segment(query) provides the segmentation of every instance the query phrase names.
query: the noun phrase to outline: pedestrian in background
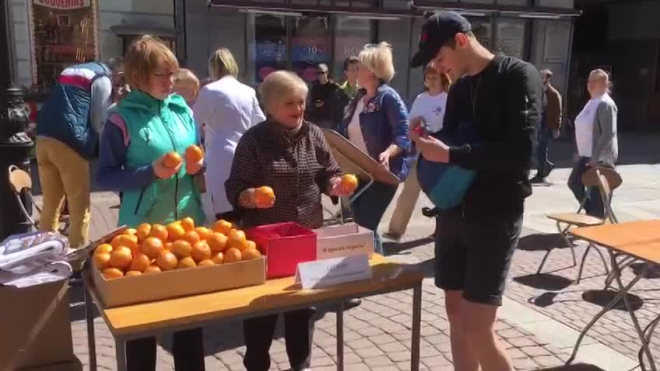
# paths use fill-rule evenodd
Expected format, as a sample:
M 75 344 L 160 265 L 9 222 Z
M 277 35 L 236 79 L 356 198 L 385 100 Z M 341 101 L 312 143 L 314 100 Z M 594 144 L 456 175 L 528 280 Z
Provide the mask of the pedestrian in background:
M 172 94 L 173 78 L 178 69 L 178 61 L 169 48 L 156 38 L 146 35 L 136 40 L 129 48 L 125 58 L 125 75 L 132 89 L 110 114 L 103 133 L 99 159 L 98 182 L 102 187 L 124 193 L 119 212 L 118 226 L 125 225 L 134 228 L 143 223 L 167 224 L 190 216 L 198 226 L 205 222 L 200 202 L 200 194 L 192 178 L 203 170 L 203 163 L 186 163 L 174 168 L 167 168 L 162 162 L 168 152 L 177 152 L 184 158 L 187 146 L 198 144 L 197 131 L 189 107 L 180 95 Z M 201 371 L 205 370 L 202 329 L 194 329 L 174 332 L 172 352 L 176 371 Z M 126 341 L 127 371 L 152 371 L 156 369 L 156 339 L 151 337 Z
M 443 124 L 448 93 L 451 83 L 448 75 L 439 72 L 434 64 L 428 64 L 423 70 L 425 92 L 419 94 L 413 103 L 410 113 L 410 128 L 420 125 L 430 134 L 437 133 L 443 128 Z M 417 163 L 416 158 L 404 183 L 403 189 L 397 201 L 395 209 L 389 223 L 389 230 L 384 236 L 394 240 L 398 240 L 404 235 L 416 205 L 421 190 L 416 171 Z
M 410 171 L 413 159 L 408 126 L 408 109 L 398 93 L 388 85 L 395 73 L 391 46 L 387 43 L 367 45 L 359 54 L 360 61 L 357 81 L 361 88 L 349 105 L 343 123 L 336 129 L 363 152 L 370 156 L 381 165 L 403 181 Z M 376 252 L 384 254 L 380 236 L 377 232 L 379 224 L 388 206 L 396 193 L 397 186 L 387 184 L 376 181 L 359 196 L 350 206 L 355 222 L 359 225 L 374 231 Z
M 601 69 L 595 69 L 590 73 L 587 84 L 587 89 L 591 98 L 575 119 L 575 138 L 577 146 L 578 157 L 568 181 L 568 185 L 578 202 L 582 203 L 587 214 L 602 218 L 604 214 L 604 207 L 597 187 L 586 188 L 582 181 L 582 176 L 591 168 L 602 166 L 613 168 L 618 158 L 617 119 L 618 109 L 616 104 L 609 94 L 611 85 L 608 73 Z
M 185 68 L 181 68 L 174 74 L 173 81 L 173 93 L 181 95 L 189 106 L 192 108 L 198 96 L 200 88 L 200 82 L 196 75 L 190 70 Z
M 347 100 L 346 103 L 355 97 L 360 88 L 357 79 L 360 59 L 356 56 L 350 56 L 344 61 L 343 68 L 344 73 L 346 80 L 340 87 L 344 93 Z
M 304 121 L 305 101 L 308 94 L 307 84 L 294 73 L 286 71 L 278 71 L 268 75 L 259 88 L 261 99 L 268 116 L 267 120 L 248 130 L 238 144 L 231 168 L 231 173 L 226 183 L 227 198 L 241 214 L 242 227 L 247 228 L 267 224 L 295 222 L 309 229 L 321 228 L 323 224 L 323 212 L 321 194 L 332 196 L 346 196 L 340 185 L 341 170 L 332 155 L 321 129 L 311 123 Z M 316 312 L 314 308 L 304 308 L 283 313 L 287 355 L 292 370 L 298 371 L 309 370 L 311 362 L 312 338 L 314 326 L 312 317 Z M 246 350 L 243 363 L 248 371 L 269 371 L 271 362 L 269 352 L 276 326 L 278 314 L 244 320 L 243 325 Z M 271 186 L 277 199 L 269 204 L 257 203 L 255 189 L 262 186 Z
M 562 114 L 562 99 L 560 94 L 551 84 L 553 73 L 547 69 L 541 70 L 541 75 L 544 88 L 543 107 L 541 122 L 537 134 L 537 174 L 531 180 L 532 184 L 546 183 L 546 179 L 554 168 L 554 164 L 548 160 L 548 152 L 550 143 L 555 139 L 559 138 L 561 132 Z
M 228 178 L 235 150 L 242 135 L 250 128 L 266 119 L 259 105 L 254 89 L 238 81 L 239 68 L 231 52 L 225 48 L 221 48 L 212 54 L 208 61 L 208 69 L 213 82 L 209 83 L 203 87 L 193 108 L 196 124 L 204 128 L 205 144 L 205 157 L 209 165 L 206 170 L 206 188 L 207 192 L 205 198 L 210 198 L 204 203 L 206 214 L 210 219 L 222 214 L 232 211 L 231 200 L 226 199 L 225 182 Z M 221 216 L 217 218 L 232 219 L 232 216 Z
M 337 83 L 330 78 L 328 66 L 322 63 L 317 66 L 317 80 L 312 83 L 309 100 L 305 116 L 306 119 L 322 128 L 333 128 L 341 121 L 344 111 L 344 106 L 347 100 L 343 91 Z
M 112 71 L 104 64 L 96 62 L 68 66 L 59 76 L 47 99 L 39 111 L 36 130 L 36 156 L 43 197 L 43 210 L 39 226 L 41 231 L 56 231 L 59 226 L 59 216 L 66 198 L 70 219 L 70 227 L 68 239 L 71 247 L 76 248 L 86 246 L 88 239 L 90 216 L 90 170 L 89 161 L 98 155 L 99 136 L 106 118 L 108 108 L 112 102 Z

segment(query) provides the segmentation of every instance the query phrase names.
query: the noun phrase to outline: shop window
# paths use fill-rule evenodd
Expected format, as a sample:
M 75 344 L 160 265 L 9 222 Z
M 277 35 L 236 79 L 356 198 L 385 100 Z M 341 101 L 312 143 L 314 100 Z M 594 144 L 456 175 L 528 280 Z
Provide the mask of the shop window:
M 311 16 L 309 17 L 295 17 L 292 19 L 293 25 L 291 43 L 291 68 L 308 83 L 315 81 L 317 77 L 317 64 L 324 63 L 330 65 L 331 57 L 331 41 L 329 23 L 329 18 L 324 16 Z
M 336 19 L 335 39 L 334 64 L 332 69 L 333 73 L 333 78 L 339 82 L 344 81 L 343 68 L 343 64 L 346 59 L 351 56 L 357 56 L 366 44 L 373 42 L 374 26 L 374 21 L 365 19 L 359 19 L 341 16 Z
M 275 71 L 287 68 L 287 49 L 288 45 L 287 41 L 286 20 L 285 16 L 277 16 L 262 14 L 257 14 L 252 17 L 254 36 L 249 45 L 250 61 L 251 68 L 249 68 L 250 80 L 254 83 L 259 85 L 267 75 Z
M 491 29 L 491 22 L 490 18 L 474 17 L 467 17 L 471 24 L 473 33 L 479 42 L 486 48 L 491 49 L 492 32 Z
M 64 68 L 74 64 L 98 60 L 98 25 L 97 0 L 29 0 L 32 22 L 30 22 L 33 51 L 33 84 L 30 89 L 34 93 L 48 93 L 58 76 Z
M 495 51 L 515 58 L 524 59 L 525 34 L 525 28 L 526 24 L 525 20 L 499 18 L 497 21 L 497 38 L 495 47 Z
M 528 6 L 529 4 L 529 0 L 496 0 L 498 5 L 503 5 L 522 6 Z

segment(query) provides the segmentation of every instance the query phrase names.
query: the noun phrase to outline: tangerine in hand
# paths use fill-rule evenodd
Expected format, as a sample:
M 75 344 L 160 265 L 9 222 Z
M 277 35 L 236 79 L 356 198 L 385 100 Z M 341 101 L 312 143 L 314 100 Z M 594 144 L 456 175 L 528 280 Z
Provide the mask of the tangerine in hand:
M 187 147 L 185 153 L 185 158 L 186 162 L 191 162 L 196 163 L 201 161 L 204 157 L 204 152 L 199 146 L 195 145 L 190 145 L 192 146 Z
M 261 208 L 271 207 L 275 201 L 275 196 L 274 191 L 271 187 L 267 186 L 263 186 L 256 189 L 254 195 L 254 199 L 257 206 Z
M 347 193 L 348 194 L 352 194 L 357 188 L 358 184 L 358 180 L 356 176 L 352 174 L 346 174 L 341 177 L 341 179 L 340 184 L 342 188 L 343 192 Z
M 162 163 L 164 167 L 168 168 L 173 169 L 180 165 L 183 161 L 180 155 L 176 152 L 168 152 L 164 157 Z

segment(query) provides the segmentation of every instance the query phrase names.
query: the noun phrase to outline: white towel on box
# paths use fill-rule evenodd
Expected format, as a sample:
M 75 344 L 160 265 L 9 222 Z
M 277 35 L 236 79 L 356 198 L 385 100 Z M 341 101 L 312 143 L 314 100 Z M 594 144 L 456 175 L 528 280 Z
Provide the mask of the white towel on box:
M 0 284 L 10 285 L 19 285 L 23 287 L 64 279 L 70 276 L 72 272 L 70 265 L 64 261 L 68 248 L 68 242 L 66 238 L 58 234 L 37 232 L 8 237 L 0 246 Z

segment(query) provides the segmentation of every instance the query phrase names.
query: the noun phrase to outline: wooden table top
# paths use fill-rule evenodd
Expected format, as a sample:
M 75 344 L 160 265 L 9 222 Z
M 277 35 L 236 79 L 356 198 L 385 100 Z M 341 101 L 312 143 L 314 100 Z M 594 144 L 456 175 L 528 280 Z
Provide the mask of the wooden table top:
M 422 272 L 406 265 L 392 262 L 377 254 L 373 254 L 370 264 L 372 268 L 373 279 L 353 282 L 322 289 L 302 290 L 293 277 L 269 280 L 263 285 L 160 301 L 106 309 L 102 307 L 100 301 L 95 301 L 111 332 L 115 335 L 127 335 L 209 321 L 214 321 L 268 311 L 276 311 L 299 306 L 312 305 L 319 302 L 351 297 L 367 296 L 371 293 L 396 291 L 406 289 L 420 283 L 424 277 Z M 98 297 L 91 281 L 87 280 L 88 289 L 94 297 Z
M 609 224 L 600 226 L 579 228 L 573 229 L 570 233 L 579 238 L 608 248 L 624 254 L 633 256 L 641 260 L 656 264 L 660 264 L 660 220 L 649 220 L 645 221 L 639 221 L 616 224 Z

